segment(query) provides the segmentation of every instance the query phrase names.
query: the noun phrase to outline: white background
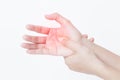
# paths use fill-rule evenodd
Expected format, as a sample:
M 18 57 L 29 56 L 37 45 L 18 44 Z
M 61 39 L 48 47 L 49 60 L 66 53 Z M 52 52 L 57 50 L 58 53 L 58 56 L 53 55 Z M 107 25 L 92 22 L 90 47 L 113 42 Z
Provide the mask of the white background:
M 23 42 L 22 37 L 25 34 L 30 33 L 25 29 L 25 25 L 28 24 L 47 25 L 47 24 L 43 16 L 46 14 L 50 13 L 57 12 L 61 14 L 67 18 L 79 29 L 81 33 L 84 33 L 89 34 L 90 38 L 92 35 L 95 39 L 95 43 L 96 43 L 112 51 L 117 54 L 120 54 L 120 35 L 119 37 L 120 31 L 119 29 L 120 25 L 120 4 L 119 0 L 0 0 L 0 80 L 101 80 L 101 79 L 95 76 L 88 75 L 80 73 L 73 72 L 69 70 L 67 66 L 64 63 L 63 57 L 48 56 L 34 55 L 30 55 L 26 53 L 24 49 L 20 47 L 21 43 Z

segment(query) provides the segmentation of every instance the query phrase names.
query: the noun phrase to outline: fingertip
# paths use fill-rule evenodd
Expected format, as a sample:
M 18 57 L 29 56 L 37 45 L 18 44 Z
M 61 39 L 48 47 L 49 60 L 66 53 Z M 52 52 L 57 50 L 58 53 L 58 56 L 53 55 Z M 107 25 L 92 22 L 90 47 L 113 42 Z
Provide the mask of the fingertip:
M 27 23 L 26 28 L 28 28 L 32 25 L 28 24 Z
M 23 39 L 27 38 L 26 37 L 26 35 L 23 35 Z
M 56 12 L 51 14 L 47 14 L 46 13 L 45 18 L 52 20 L 58 19 L 56 18 L 60 15 Z
M 26 24 L 26 29 L 31 30 L 34 28 L 33 25 L 29 24 L 27 26 Z
M 47 16 L 58 15 L 60 15 L 56 12 L 53 13 L 44 15 Z
M 45 14 L 45 17 L 50 17 L 52 15 L 50 14 Z
M 45 18 L 49 20 L 53 20 L 55 18 L 51 15 L 53 14 L 49 14 L 45 15 Z
M 25 43 L 22 43 L 20 46 L 23 48 L 25 48 Z
M 89 40 L 90 42 L 94 42 L 94 38 L 90 38 Z
M 28 35 L 24 35 L 23 38 L 24 40 L 28 39 Z

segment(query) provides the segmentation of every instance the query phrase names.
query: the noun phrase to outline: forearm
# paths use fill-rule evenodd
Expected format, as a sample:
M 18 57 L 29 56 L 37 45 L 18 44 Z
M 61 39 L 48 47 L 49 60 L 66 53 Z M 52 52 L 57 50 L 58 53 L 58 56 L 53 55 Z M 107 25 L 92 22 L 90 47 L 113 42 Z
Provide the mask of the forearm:
M 119 70 L 120 72 L 120 56 L 117 55 L 102 47 L 96 44 L 90 42 L 86 39 L 83 38 L 82 40 L 86 46 L 87 45 L 90 49 L 91 47 L 95 53 L 96 56 L 102 61 L 106 64 L 109 65 L 114 68 Z
M 104 67 L 101 68 L 103 69 L 99 69 L 97 73 L 96 71 L 96 75 L 104 79 L 105 80 L 120 80 L 120 72 L 115 69 L 111 68 L 113 67 L 108 66 L 104 66 Z
M 98 56 L 100 60 L 101 59 L 104 63 L 109 65 L 114 68 L 119 70 L 120 72 L 120 56 L 116 55 L 108 50 L 98 45 L 94 44 L 93 48 L 97 56 L 97 58 Z

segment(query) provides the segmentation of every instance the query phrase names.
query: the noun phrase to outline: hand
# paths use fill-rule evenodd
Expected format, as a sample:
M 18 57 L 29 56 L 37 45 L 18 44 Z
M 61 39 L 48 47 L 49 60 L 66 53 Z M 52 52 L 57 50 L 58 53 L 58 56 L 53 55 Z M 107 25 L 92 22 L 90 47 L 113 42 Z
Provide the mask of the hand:
M 49 28 L 41 26 L 32 25 L 28 25 L 27 28 L 29 30 L 44 34 L 48 35 L 44 37 L 42 36 L 32 36 L 28 35 L 24 36 L 24 38 L 27 42 L 28 41 L 33 43 L 23 43 L 23 45 L 22 46 L 27 49 L 27 52 L 33 54 L 46 54 L 59 56 L 63 56 L 65 57 L 65 61 L 66 63 L 72 70 L 86 72 L 86 73 L 90 73 L 96 70 L 94 70 L 94 68 L 100 66 L 97 64 L 101 63 L 97 57 L 95 55 L 93 50 L 89 47 L 94 40 L 93 38 L 89 40 L 85 39 L 88 37 L 85 35 L 81 35 L 81 33 L 73 26 L 71 22 L 60 15 L 56 13 L 53 14 L 44 16 L 49 20 L 54 20 L 58 22 L 61 26 L 60 28 Z
M 103 71 L 106 66 L 96 55 L 93 48 L 94 46 L 93 41 L 89 40 L 85 37 L 82 37 L 81 43 L 79 44 L 73 41 L 68 40 L 64 41 L 63 45 L 64 43 L 64 47 L 65 46 L 74 52 L 74 54 L 70 56 L 64 57 L 65 58 L 65 62 L 71 70 L 79 72 L 81 72 L 89 74 L 99 75 L 99 71 L 100 73 L 102 69 Z M 92 40 L 94 39 L 92 38 L 91 38 Z
M 27 28 L 29 30 L 37 32 L 42 34 L 46 34 L 48 36 L 35 36 L 25 35 L 24 38 L 27 42 L 28 41 L 32 43 L 24 43 L 23 42 L 22 47 L 26 48 L 28 53 L 35 54 L 45 54 L 59 56 L 64 56 L 65 62 L 71 70 L 77 71 L 80 72 L 88 73 L 97 75 L 107 80 L 118 80 L 120 79 L 119 75 L 119 71 L 117 71 L 116 67 L 110 66 L 111 64 L 112 63 L 108 60 L 103 57 L 102 57 L 105 54 L 107 54 L 109 55 L 109 57 L 114 58 L 115 61 L 118 61 L 119 59 L 119 57 L 117 57 L 110 54 L 112 53 L 99 46 L 94 44 L 94 38 L 87 39 L 88 37 L 87 35 L 83 35 L 73 26 L 71 22 L 60 15 L 56 13 L 53 14 L 44 16 L 49 20 L 54 20 L 58 22 L 61 26 L 60 28 L 49 28 L 41 26 L 32 25 L 28 25 Z M 97 55 L 102 53 L 104 54 L 102 55 Z M 107 55 L 106 56 L 107 59 Z M 118 59 L 115 59 L 116 58 Z
M 33 42 L 31 43 L 25 43 L 21 45 L 28 50 L 27 51 L 27 52 L 33 54 L 46 54 L 58 56 L 67 56 L 72 54 L 72 51 L 66 47 L 65 48 L 61 42 L 63 42 L 64 39 L 72 40 L 76 42 L 80 42 L 81 38 L 81 34 L 71 23 L 71 22 L 60 15 L 56 13 L 53 14 L 44 16 L 46 17 L 46 19 L 50 20 L 54 20 L 58 22 L 61 26 L 60 28 L 49 28 L 41 26 L 32 25 L 28 25 L 27 28 L 29 30 L 37 32 L 42 34 L 46 34 L 48 36 L 42 37 L 44 36 L 35 36 L 25 35 L 24 38 L 26 41 Z

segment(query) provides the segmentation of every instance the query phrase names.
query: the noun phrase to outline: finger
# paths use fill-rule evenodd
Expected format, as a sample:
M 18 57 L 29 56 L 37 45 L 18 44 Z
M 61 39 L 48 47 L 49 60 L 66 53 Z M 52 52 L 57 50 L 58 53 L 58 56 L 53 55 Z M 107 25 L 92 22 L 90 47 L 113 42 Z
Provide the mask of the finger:
M 45 49 L 37 49 L 33 50 L 35 49 L 31 50 L 27 50 L 27 53 L 31 54 L 35 54 L 46 55 L 50 55 L 49 52 L 49 50 L 48 50 L 44 48 Z
M 94 42 L 94 38 L 90 38 L 89 40 L 90 42 Z
M 43 44 L 33 44 L 27 43 L 23 43 L 22 46 L 23 48 L 28 49 L 27 52 L 27 53 L 34 54 L 48 55 L 59 56 L 68 56 L 72 54 L 72 51 L 66 48 L 64 48 L 66 50 L 61 49 L 63 48 L 59 48 L 60 49 L 57 53 L 56 49 L 53 49 L 49 47 L 49 48 L 45 46 L 47 45 Z
M 46 42 L 46 37 L 41 36 L 43 37 L 36 36 L 32 36 L 26 35 L 22 37 L 27 41 L 39 44 L 45 44 Z
M 83 34 L 82 37 L 84 38 L 88 38 L 88 35 L 87 34 Z
M 30 54 L 40 54 L 40 55 L 53 55 L 53 56 L 70 56 L 72 54 L 72 51 L 68 50 L 67 51 L 63 51 L 61 50 L 61 53 L 58 54 L 58 53 L 57 54 L 55 50 L 51 50 L 51 49 L 47 48 L 44 46 L 38 49 L 29 49 L 27 50 L 27 53 L 30 53 Z M 65 52 L 65 53 L 62 52 Z M 66 52 L 67 52 L 67 53 Z M 68 53 L 69 52 L 69 53 Z M 66 53 L 66 54 L 65 54 Z
M 54 20 L 58 22 L 61 26 L 62 28 L 63 26 L 63 28 L 66 32 L 64 33 L 68 33 L 67 34 L 71 36 L 69 37 L 73 40 L 78 40 L 79 38 L 80 36 L 81 38 L 81 33 L 74 27 L 70 21 L 59 14 L 57 13 L 52 13 L 54 14 L 46 15 L 45 17 L 50 20 Z M 78 38 L 78 36 L 79 36 L 79 37 Z
M 51 49 L 47 48 L 45 44 L 35 44 L 27 43 L 23 43 L 22 46 L 23 48 L 28 49 L 27 52 L 27 53 L 34 54 L 40 54 L 49 55 L 47 54 L 51 55 L 55 55 L 55 52 L 57 52 L 53 49 Z
M 41 46 L 40 44 L 38 49 L 29 49 L 28 48 L 27 53 L 34 54 L 49 55 L 55 55 L 55 51 L 53 51 L 45 46 L 43 43 Z
M 70 21 L 59 14 L 57 13 L 52 13 L 54 14 L 46 15 L 45 17 L 50 20 L 55 20 L 62 25 L 64 24 L 65 25 L 72 25 Z
M 36 44 L 27 43 L 23 43 L 21 46 L 26 49 L 38 49 L 38 45 Z
M 73 32 L 74 29 L 77 30 L 68 19 L 64 18 L 64 17 L 57 13 L 52 13 L 54 14 L 46 15 L 45 17 L 50 20 L 54 20 L 58 22 L 61 26 L 68 29 L 68 30 L 72 30 Z
M 45 27 L 41 26 L 33 25 L 28 25 L 25 27 L 29 30 L 33 31 L 44 34 L 48 34 L 50 29 L 50 28 Z

